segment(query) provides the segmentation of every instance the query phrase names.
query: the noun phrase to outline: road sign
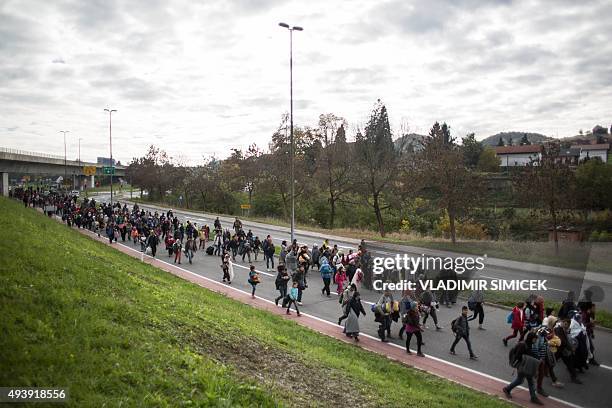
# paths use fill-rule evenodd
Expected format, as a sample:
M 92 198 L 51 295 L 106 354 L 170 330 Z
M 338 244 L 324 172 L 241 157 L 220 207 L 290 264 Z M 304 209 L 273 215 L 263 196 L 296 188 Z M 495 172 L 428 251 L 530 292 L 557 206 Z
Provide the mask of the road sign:
M 83 169 L 83 173 L 87 176 L 95 175 L 96 173 L 96 166 L 84 166 Z
M 251 205 L 249 204 L 241 204 L 240 208 L 243 209 L 251 209 Z
M 104 166 L 103 169 L 103 174 L 108 175 L 114 175 L 115 171 L 114 172 L 115 168 L 110 166 Z

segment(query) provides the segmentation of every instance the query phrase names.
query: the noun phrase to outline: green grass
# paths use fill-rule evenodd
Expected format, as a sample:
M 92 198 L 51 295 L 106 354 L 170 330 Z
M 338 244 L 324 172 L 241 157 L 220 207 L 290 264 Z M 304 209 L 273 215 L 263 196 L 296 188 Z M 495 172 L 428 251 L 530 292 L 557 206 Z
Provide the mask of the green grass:
M 509 307 L 514 307 L 518 301 L 526 301 L 527 295 L 515 292 L 504 292 L 487 290 L 484 297 L 485 301 Z M 606 310 L 598 309 L 596 311 L 596 322 L 597 326 L 604 327 L 612 330 L 612 313 Z M 560 310 L 561 302 L 550 301 L 545 299 L 545 307 L 551 307 L 556 311 Z M 462 293 L 466 299 L 469 295 L 469 293 Z
M 69 387 L 72 406 L 330 406 L 404 406 L 409 400 L 411 406 L 456 406 L 471 407 L 508 406 L 506 402 L 390 361 L 386 358 L 314 332 L 282 318 L 250 307 L 180 279 L 92 240 L 15 202 L 0 197 L 0 227 L 8 239 L 0 240 L 0 334 L 0 383 L 4 386 Z

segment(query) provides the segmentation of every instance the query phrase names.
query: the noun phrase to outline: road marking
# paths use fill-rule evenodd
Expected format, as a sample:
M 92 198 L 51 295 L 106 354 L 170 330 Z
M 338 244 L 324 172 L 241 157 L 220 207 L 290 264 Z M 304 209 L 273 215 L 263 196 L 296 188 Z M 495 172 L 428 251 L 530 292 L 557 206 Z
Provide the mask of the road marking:
M 606 365 L 600 364 L 600 367 L 608 370 L 612 370 L 612 367 Z
M 502 384 L 507 384 L 509 381 L 457 364 L 428 354 L 425 358 L 429 358 L 435 361 L 441 362 L 466 371 L 483 376 L 496 381 Z M 128 246 L 122 243 L 116 242 L 117 244 L 148 257 L 176 268 L 184 272 L 216 284 L 221 284 L 219 282 L 207 277 L 185 269 L 181 267 L 143 253 L 142 251 Z M 301 312 L 300 314 L 330 325 L 337 327 L 343 327 L 335 323 L 304 312 Z M 560 399 L 552 396 L 549 396 L 548 398 L 567 405 L 574 408 L 583 408 L 583 407 Z M 251 294 L 234 286 L 226 286 L 230 289 L 244 294 L 250 296 Z M 379 342 L 380 339 L 365 333 L 360 333 L 360 335 Z M 388 346 L 404 349 L 406 347 L 390 342 L 386 345 Z M 271 300 L 266 299 L 259 296 L 255 296 L 256 298 L 268 303 L 273 304 L 275 303 Z M 520 386 L 516 388 L 524 390 L 528 390 L 525 386 Z M 92 231 L 84 230 L 95 236 L 97 234 Z M 608 369 L 612 369 L 611 367 L 605 366 L 601 366 Z

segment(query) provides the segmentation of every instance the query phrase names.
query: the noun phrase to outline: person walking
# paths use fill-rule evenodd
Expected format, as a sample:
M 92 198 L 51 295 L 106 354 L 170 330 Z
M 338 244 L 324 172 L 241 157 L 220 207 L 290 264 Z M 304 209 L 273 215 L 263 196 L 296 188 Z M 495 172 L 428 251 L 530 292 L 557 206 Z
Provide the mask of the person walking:
M 385 290 L 382 296 L 381 296 L 376 304 L 376 308 L 381 312 L 379 318 L 379 325 L 378 334 L 381 341 L 386 342 L 391 338 L 391 317 L 390 315 L 393 310 L 393 296 L 389 290 Z
M 231 269 L 232 267 L 229 253 L 224 253 L 223 255 L 221 267 L 223 273 L 222 282 L 225 283 L 231 284 L 232 277 L 231 276 Z
M 323 282 L 324 286 L 321 290 L 322 294 L 326 294 L 330 298 L 330 285 L 333 272 L 331 267 L 328 262 L 326 258 L 322 258 L 321 264 L 319 269 Z
M 451 346 L 450 351 L 450 355 L 456 355 L 455 348 L 461 339 L 465 340 L 469 353 L 470 359 L 475 360 L 479 357 L 473 352 L 469 336 L 469 323 L 467 318 L 468 312 L 468 307 L 463 305 L 461 315 L 454 320 L 451 324 L 451 328 L 455 335 L 455 339 Z
M 340 265 L 339 265 L 336 273 L 335 274 L 335 282 L 337 286 L 337 294 L 339 295 L 343 292 L 344 288 L 344 285 L 347 279 L 347 278 L 344 266 Z
M 274 257 L 276 248 L 274 244 L 270 235 L 268 235 L 262 244 L 262 248 L 267 270 L 269 271 L 274 268 Z
M 511 391 L 516 387 L 520 385 L 527 380 L 530 395 L 532 404 L 543 405 L 537 396 L 534 382 L 534 378 L 537 374 L 540 363 L 539 359 L 533 355 L 532 348 L 533 342 L 535 337 L 535 333 L 530 332 L 524 342 L 521 340 L 513 347 L 509 354 L 509 362 L 512 367 L 516 369 L 517 373 L 517 378 L 502 389 L 507 398 L 512 399 Z
M 426 322 L 430 314 L 435 326 L 436 330 L 440 330 L 443 328 L 438 325 L 437 308 L 439 308 L 438 304 L 433 293 L 429 290 L 424 290 L 420 295 L 420 310 L 423 315 L 423 324 L 424 328 L 429 328 L 426 326 Z
M 192 264 L 192 260 L 194 256 L 197 247 L 196 244 L 195 239 L 192 237 L 188 237 L 188 238 L 185 244 L 185 254 L 187 257 L 190 264 Z
M 255 267 L 254 265 L 250 265 L 249 275 L 248 282 L 252 287 L 252 293 L 251 295 L 254 300 L 255 296 L 256 286 L 260 283 L 260 279 L 259 274 L 255 271 Z
M 290 291 L 288 300 L 287 305 L 286 314 L 289 315 L 291 314 L 290 309 L 291 305 L 294 305 L 298 317 L 301 316 L 300 313 L 297 302 L 298 295 L 299 293 L 298 284 L 299 283 L 294 281 L 292 287 Z
M 155 232 L 156 231 L 151 230 L 148 240 L 147 246 L 151 248 L 151 253 L 152 257 L 156 257 L 157 246 L 159 243 L 159 239 Z
M 287 295 L 287 290 L 288 282 L 290 278 L 284 265 L 278 265 L 278 272 L 275 280 L 275 284 L 276 288 L 279 292 L 279 296 L 275 300 L 275 304 L 278 306 L 279 301 L 282 300 L 285 302 L 285 298 Z
M 360 299 L 360 293 L 355 289 L 349 301 L 347 306 L 348 312 L 348 316 L 346 321 L 344 330 L 347 337 L 352 337 L 357 343 L 359 340 L 360 329 L 359 322 L 359 318 L 360 314 L 366 315 L 363 305 Z
M 181 264 L 182 250 L 182 242 L 179 238 L 174 241 L 173 248 L 173 252 L 175 255 L 174 263 L 177 264 L 175 263 Z
M 468 308 L 473 311 L 472 316 L 468 318 L 468 322 L 474 320 L 478 317 L 478 330 L 487 330 L 483 328 L 484 316 L 484 311 L 483 307 L 484 299 L 484 294 L 482 290 L 476 290 L 472 292 L 468 300 Z
M 404 324 L 406 335 L 406 352 L 409 354 L 413 354 L 410 350 L 410 343 L 413 335 L 417 338 L 417 356 L 425 357 L 421 350 L 422 344 L 422 332 L 423 330 L 420 324 L 420 317 L 417 311 L 415 306 L 415 308 L 410 308 L 407 312 L 403 322 Z
M 509 322 L 513 331 L 512 334 L 502 339 L 505 346 L 507 346 L 510 339 L 517 337 L 518 334 L 520 334 L 519 341 L 523 341 L 525 334 L 525 317 L 523 307 L 524 309 L 524 302 L 518 302 L 509 315 Z

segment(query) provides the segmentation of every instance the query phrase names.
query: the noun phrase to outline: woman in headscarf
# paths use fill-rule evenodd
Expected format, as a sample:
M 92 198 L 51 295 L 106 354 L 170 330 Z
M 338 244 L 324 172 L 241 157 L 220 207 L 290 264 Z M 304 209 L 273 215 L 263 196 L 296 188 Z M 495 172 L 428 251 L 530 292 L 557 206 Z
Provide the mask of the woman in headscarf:
M 356 287 L 353 287 L 354 291 L 349 301 L 347 306 L 348 312 L 348 317 L 345 324 L 345 332 L 346 336 L 351 337 L 356 341 L 360 341 L 358 337 L 360 332 L 359 322 L 358 319 L 360 314 L 366 315 L 366 313 L 361 302 L 359 293 L 356 289 Z

